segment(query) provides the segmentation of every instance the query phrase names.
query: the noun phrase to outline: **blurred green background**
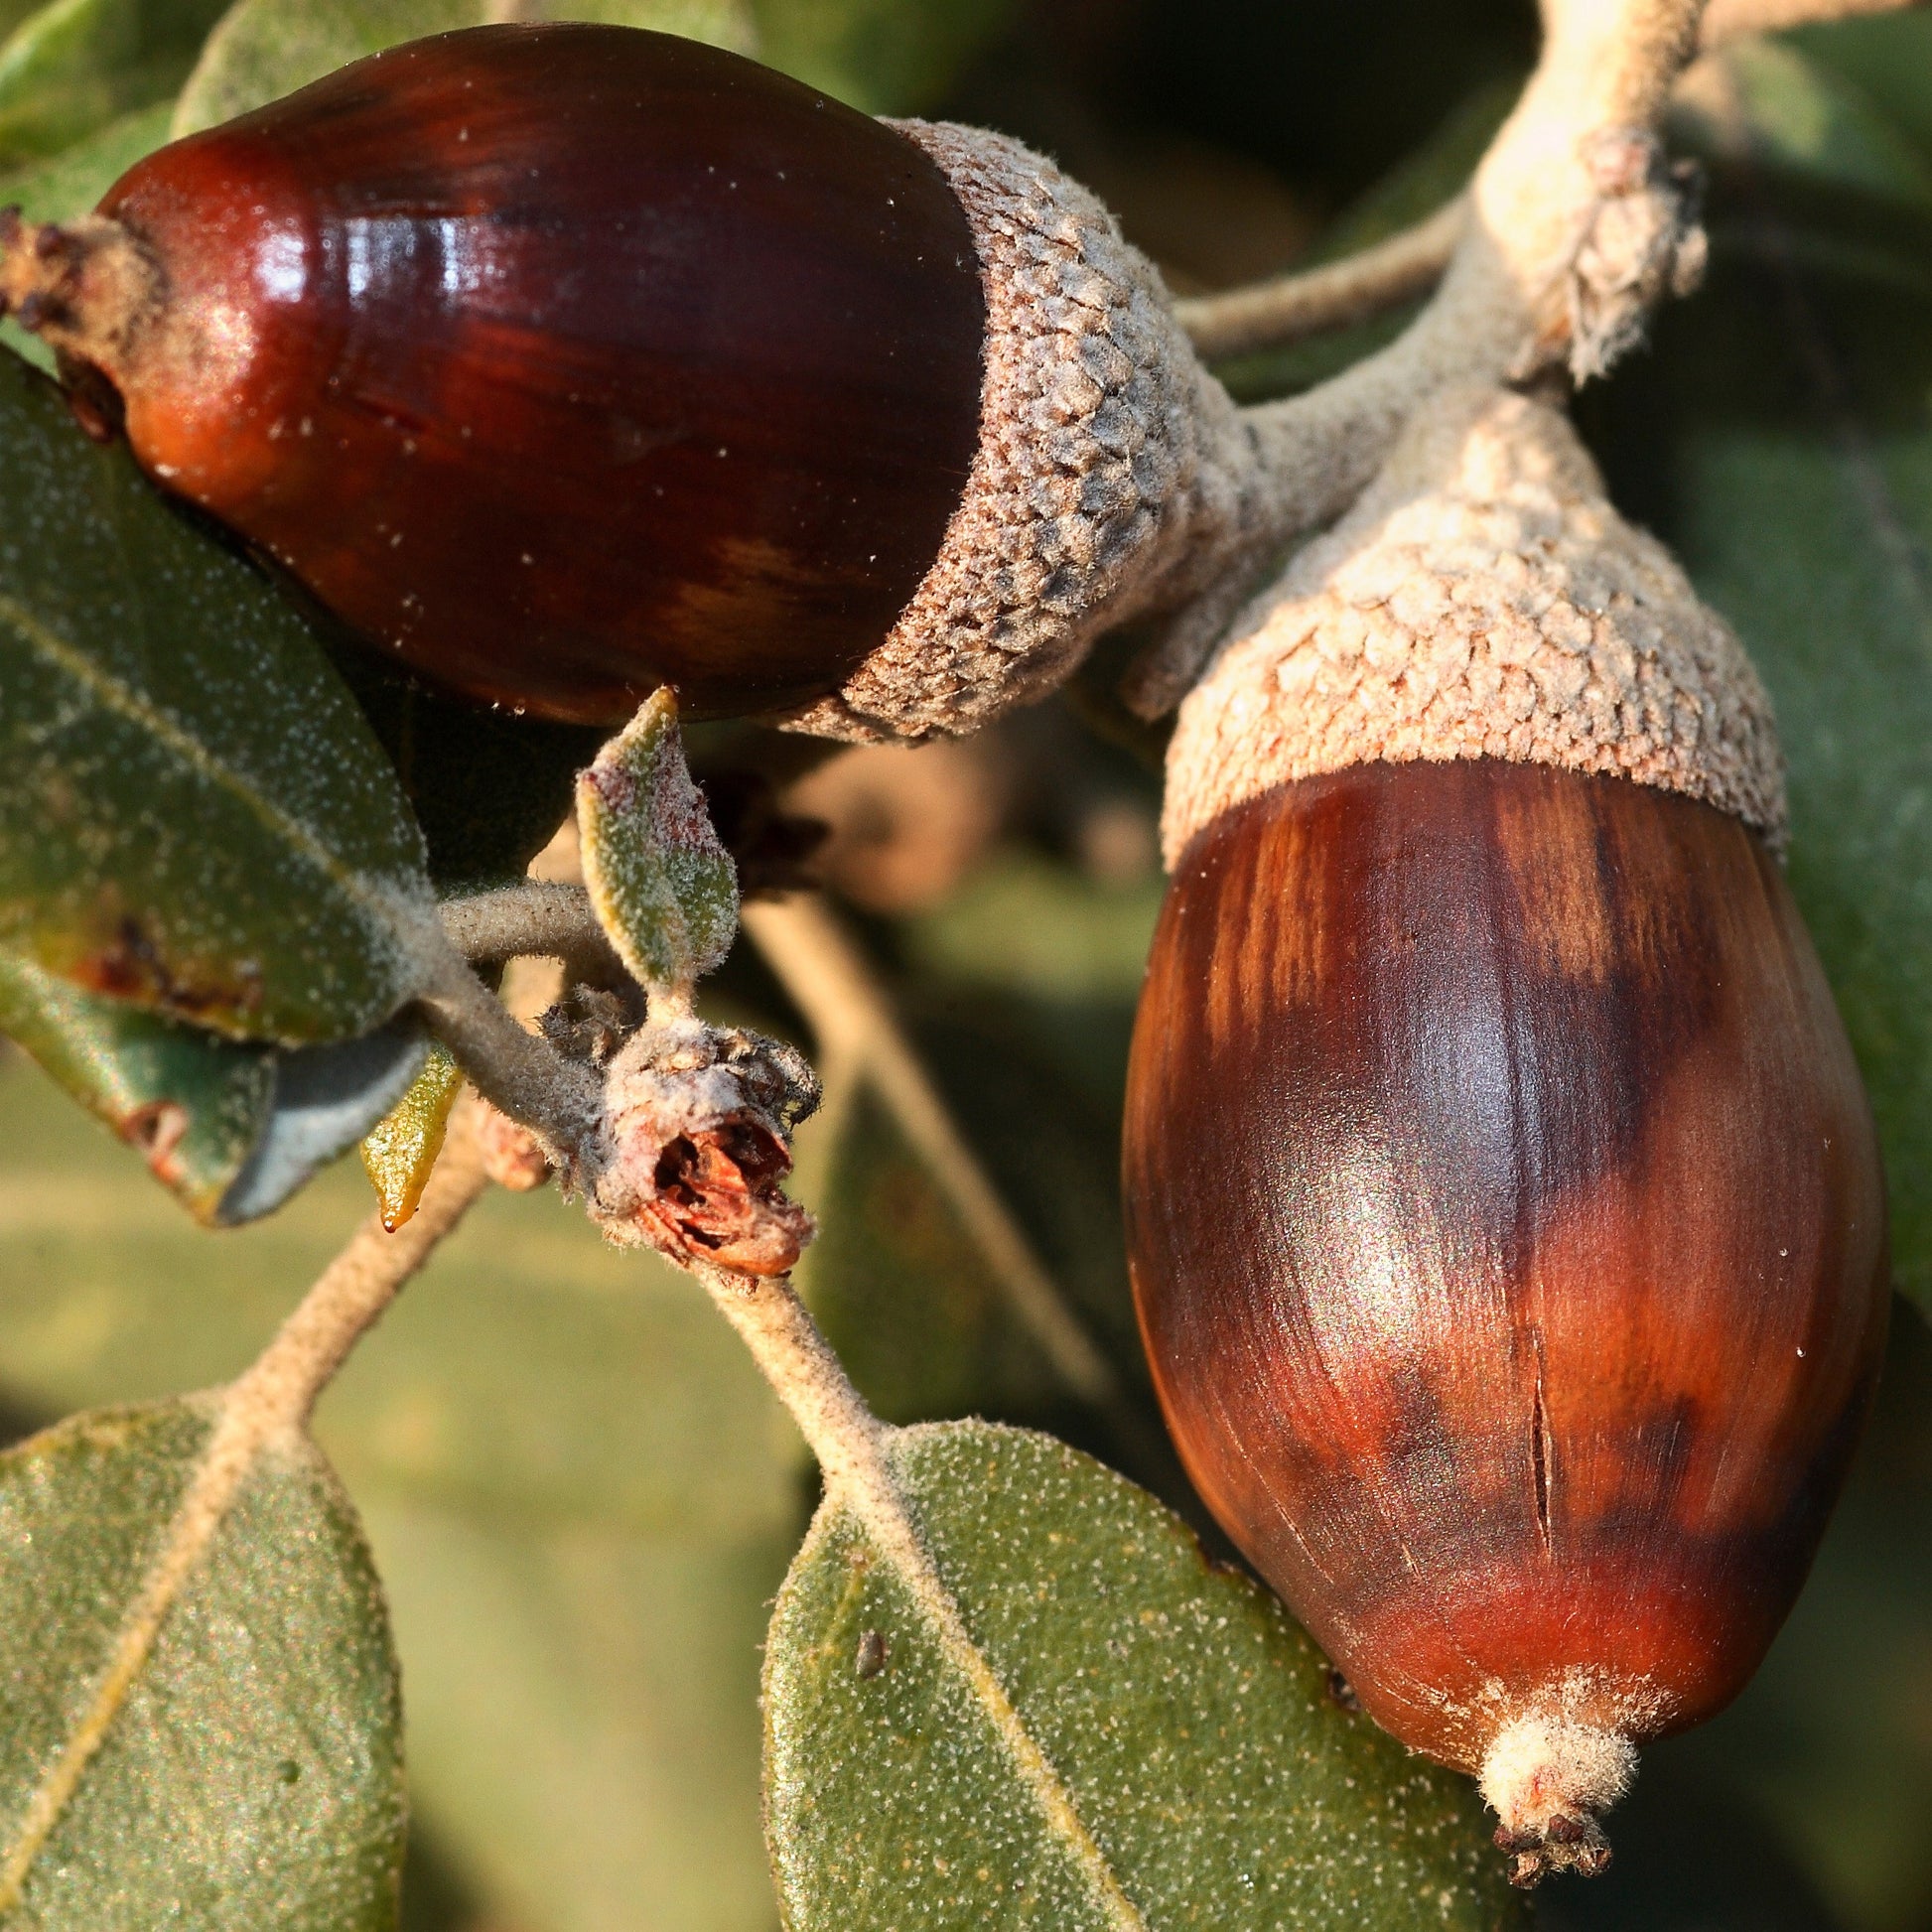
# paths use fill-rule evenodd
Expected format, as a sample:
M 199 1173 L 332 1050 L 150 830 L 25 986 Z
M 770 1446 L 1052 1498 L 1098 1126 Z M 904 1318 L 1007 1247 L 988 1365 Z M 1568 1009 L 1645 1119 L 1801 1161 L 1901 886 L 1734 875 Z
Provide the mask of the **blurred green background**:
M 793 1432 L 699 1293 L 669 1271 L 607 1251 L 581 1217 L 549 1195 L 488 1197 L 358 1354 L 323 1406 L 319 1434 L 362 1509 L 391 1597 L 404 1664 L 416 1819 L 405 1919 L 414 1932 L 765 1932 L 777 1923 L 758 1833 L 759 1648 L 768 1602 L 810 1510 L 813 1478 Z M 1900 1278 L 1925 1289 L 1932 1164 L 1932 16 L 1815 32 L 1707 66 L 1687 90 L 1676 134 L 1710 164 L 1716 266 L 1707 293 L 1663 321 L 1654 350 L 1585 399 L 1581 413 L 1626 508 L 1667 535 L 1762 659 L 1792 739 L 1797 881 L 1875 1088 L 1900 1207 Z M 1048 150 L 1107 197 L 1183 293 L 1234 283 L 1369 238 L 1452 194 L 1531 58 L 1534 9 L 1517 0 L 696 0 L 661 16 L 766 56 L 866 106 L 989 122 Z M 1115 1139 L 1132 1003 L 1161 889 L 1154 853 L 1155 752 L 1112 703 L 1106 653 L 1073 692 L 965 746 L 843 757 L 803 778 L 791 803 L 833 827 L 820 861 L 981 1159 L 1137 1403 L 1145 1406 L 1116 1219 Z M 1548 1887 L 1538 1920 L 1559 1932 L 1932 1932 L 1932 1333 L 1902 1301 L 1876 1420 L 1815 1577 L 1767 1667 L 1730 1714 L 1648 1756 L 1607 1880 Z M 265 1227 L 204 1235 L 20 1055 L 0 1049 L 0 1418 L 16 1434 L 82 1406 L 193 1388 L 239 1370 L 369 1203 L 360 1170 L 345 1163 Z M 954 1214 L 875 1099 L 858 1092 L 801 1140 L 801 1183 L 825 1223 L 806 1286 L 870 1398 L 894 1420 L 981 1413 L 1054 1429 L 1186 1505 L 1162 1449 L 1068 1398 Z M 90 194 L 161 134 L 218 7 L 93 2 L 84 60 L 23 5 L 0 6 L 0 146 L 18 194 Z M 222 33 L 312 37 L 322 65 L 398 31 L 482 16 L 480 6 L 243 2 Z M 1287 391 L 1364 351 L 1393 322 L 1227 370 L 1247 396 Z M 743 946 L 713 994 L 721 1009 L 810 1041 L 770 976 Z

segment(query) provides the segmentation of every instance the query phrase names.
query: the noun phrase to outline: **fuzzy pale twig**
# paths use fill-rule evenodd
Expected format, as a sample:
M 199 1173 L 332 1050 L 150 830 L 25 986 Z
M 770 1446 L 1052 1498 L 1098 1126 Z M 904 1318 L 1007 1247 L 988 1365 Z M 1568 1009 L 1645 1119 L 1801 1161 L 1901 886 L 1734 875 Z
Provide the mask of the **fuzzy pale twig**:
M 1248 286 L 1175 303 L 1175 313 L 1200 355 L 1213 360 L 1282 345 L 1372 318 L 1428 292 L 1445 273 L 1467 224 L 1467 202 L 1459 196 L 1418 223 L 1344 258 Z
M 467 1212 L 485 1184 L 477 1142 L 460 1117 L 413 1219 L 392 1234 L 372 1215 L 323 1273 L 253 1365 L 217 1395 L 213 1428 L 168 1528 L 167 1535 L 116 1635 L 109 1660 L 56 1759 L 29 1800 L 14 1836 L 0 1857 L 0 1916 L 17 1906 L 34 1862 L 58 1824 L 139 1679 L 167 1617 L 207 1556 L 239 1493 L 265 1453 L 299 1443 L 318 1397 L 354 1346 Z
M 599 1083 L 589 1069 L 560 1055 L 547 1041 L 521 1027 L 452 946 L 446 944 L 431 963 L 428 988 L 418 996 L 418 1005 L 434 1032 L 453 1052 L 479 1091 L 498 1110 L 531 1129 L 543 1143 L 553 1163 L 567 1173 L 577 1173 L 597 1145 L 604 1107 Z
M 1344 258 L 1250 285 L 1175 302 L 1175 312 L 1200 354 L 1212 360 L 1279 346 L 1371 318 L 1423 294 L 1440 281 L 1455 251 L 1467 223 L 1467 202 L 1459 196 L 1418 223 Z M 1806 25 L 1918 9 L 1927 0 L 1709 0 L 1699 32 L 1699 46 L 1706 51 L 1740 38 Z
M 1435 300 L 1395 344 L 1307 394 L 1246 412 L 1281 485 L 1277 514 L 1287 535 L 1326 520 L 1361 491 L 1420 401 L 1455 383 L 1514 379 L 1562 356 L 1566 345 L 1565 286 L 1605 193 L 1588 154 L 1594 137 L 1656 127 L 1675 77 L 1694 48 L 1702 0 L 1548 0 L 1548 40 L 1537 72 L 1475 173 L 1470 190 L 1471 219 Z
M 1471 179 L 1468 222 L 1434 299 L 1394 344 L 1304 394 L 1247 409 L 1241 417 L 1269 480 L 1264 534 L 1282 543 L 1335 517 L 1363 491 L 1418 409 L 1450 386 L 1518 382 L 1566 361 L 1580 374 L 1596 371 L 1635 334 L 1647 306 L 1671 284 L 1672 198 L 1649 179 L 1659 153 L 1655 133 L 1676 77 L 1694 52 L 1704 0 L 1545 0 L 1546 42 L 1537 70 Z M 1192 682 L 1216 625 L 1185 624 L 1132 673 L 1122 692 L 1131 709 L 1149 718 L 1171 709 Z
M 813 1030 L 822 1051 L 856 1064 L 870 1081 L 997 1278 L 1015 1311 L 1071 1394 L 1117 1419 L 1126 1407 L 1118 1378 L 1071 1309 L 953 1119 L 868 962 L 821 900 L 795 895 L 781 900 L 753 903 L 743 908 L 743 926 Z
M 439 908 L 446 934 L 457 951 L 472 963 L 496 963 L 519 957 L 547 957 L 560 960 L 580 976 L 608 980 L 624 976 L 621 964 L 606 933 L 591 914 L 582 889 L 572 885 L 527 881 L 510 887 L 443 901 Z
M 1781 31 L 1793 27 L 1912 9 L 1924 4 L 1924 0 L 1710 0 L 1701 28 L 1701 45 L 1707 50 L 1749 35 Z
M 1065 1387 L 1133 1438 L 1144 1434 L 1113 1369 L 1073 1311 L 950 1114 L 869 964 L 822 903 L 805 896 L 744 906 L 742 924 L 814 1031 L 822 1060 L 855 1068 L 872 1084 L 990 1267 L 1019 1318 L 1040 1347 Z M 444 917 L 458 946 L 480 957 L 496 957 L 523 948 L 576 959 L 594 955 L 603 934 L 582 888 L 523 885 L 447 905 Z M 537 1051 L 506 1072 L 540 1084 L 554 1072 L 547 1047 L 523 1035 Z M 500 1060 L 504 1030 L 490 1022 L 486 1051 Z M 483 1014 L 469 1023 L 472 1041 L 484 1038 Z M 498 1102 L 508 1114 L 528 1120 L 517 1108 Z M 453 1050 L 470 1065 L 467 1051 L 452 1040 Z

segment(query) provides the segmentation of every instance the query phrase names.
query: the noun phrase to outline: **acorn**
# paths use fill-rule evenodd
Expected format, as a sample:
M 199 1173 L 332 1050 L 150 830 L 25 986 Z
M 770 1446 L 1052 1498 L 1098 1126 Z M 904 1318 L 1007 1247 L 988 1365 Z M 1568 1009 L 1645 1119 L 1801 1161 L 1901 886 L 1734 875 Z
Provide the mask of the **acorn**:
M 1183 707 L 1170 757 L 1165 838 L 1172 874 L 1138 1016 L 1126 1114 L 1125 1186 L 1136 1306 L 1169 1425 L 1196 1487 L 1226 1531 L 1323 1647 L 1372 1718 L 1412 1747 L 1479 1776 L 1517 1881 L 1608 1863 L 1599 1817 L 1629 1783 L 1637 1745 L 1713 1716 L 1752 1675 L 1806 1577 L 1868 1403 L 1889 1306 L 1883 1184 L 1872 1121 L 1847 1037 L 1782 875 L 1783 781 L 1768 703 L 1740 647 L 1658 544 L 1619 519 L 1564 417 L 1519 395 L 1455 393 L 1414 425 L 1367 498 L 1245 617 Z
M 971 128 L 872 120 L 742 57 L 659 33 L 569 23 L 462 30 L 395 48 L 138 162 L 82 220 L 0 231 L 0 300 L 55 347 L 79 407 L 119 426 L 147 472 L 273 559 L 355 631 L 456 692 L 564 721 L 616 725 L 665 683 L 688 718 L 752 714 L 851 739 L 960 731 L 1062 678 L 1099 627 L 1183 599 L 1260 539 L 1257 459 L 1230 400 L 1196 362 L 1155 273 L 1092 197 L 1021 145 Z

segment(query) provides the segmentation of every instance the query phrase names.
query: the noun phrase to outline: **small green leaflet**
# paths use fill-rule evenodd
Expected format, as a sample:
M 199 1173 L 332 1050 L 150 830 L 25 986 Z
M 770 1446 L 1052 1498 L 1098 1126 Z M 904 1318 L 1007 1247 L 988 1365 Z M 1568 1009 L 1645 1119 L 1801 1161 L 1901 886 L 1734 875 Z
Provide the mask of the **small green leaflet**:
M 306 623 L 251 565 L 166 504 L 121 449 L 92 446 L 78 433 L 54 385 L 10 354 L 0 361 L 0 943 L 76 982 L 230 1035 L 299 1043 L 360 1035 L 383 1022 L 416 991 L 415 939 L 432 915 L 421 838 L 382 751 Z
M 654 694 L 578 779 L 577 803 L 584 875 L 596 914 L 630 973 L 647 988 L 683 989 L 724 960 L 737 930 L 738 895 L 735 865 L 715 834 L 705 804 L 685 765 L 673 693 L 666 687 Z
M 836 1499 L 823 1506 L 780 1593 L 765 1652 L 767 1830 L 789 1932 L 952 1931 L 1132 1932 L 1186 1926 L 1233 1932 L 1418 1932 L 1418 1928 L 1503 1928 L 1523 1923 L 1470 1785 L 1418 1759 L 1328 1695 L 1323 1661 L 1273 1599 L 1246 1579 L 1210 1566 L 1180 1521 L 1131 1483 L 1049 1438 L 973 1423 L 917 1427 L 897 1438 L 896 1468 L 930 1554 L 989 1671 L 1041 1759 L 1029 1776 L 984 1694 L 940 1645 L 930 1614 Z
M 388 1932 L 395 1924 L 404 1821 L 397 1676 L 378 1585 L 351 1508 L 317 1451 L 298 1436 L 259 1449 L 197 1564 L 186 1573 L 145 1658 L 133 1664 L 117 1697 L 114 1667 L 164 1554 L 181 1532 L 183 1500 L 198 1474 L 216 1409 L 210 1398 L 80 1415 L 0 1456 L 0 1927 L 62 1932 L 178 1925 L 208 1932 Z M 71 1777 L 77 1743 L 98 1742 Z
M 462 1090 L 464 1075 L 453 1054 L 439 1041 L 432 1041 L 418 1074 L 394 1106 L 368 1134 L 362 1144 L 362 1160 L 376 1193 L 384 1226 L 393 1232 L 414 1215 L 446 1138 L 450 1115 Z

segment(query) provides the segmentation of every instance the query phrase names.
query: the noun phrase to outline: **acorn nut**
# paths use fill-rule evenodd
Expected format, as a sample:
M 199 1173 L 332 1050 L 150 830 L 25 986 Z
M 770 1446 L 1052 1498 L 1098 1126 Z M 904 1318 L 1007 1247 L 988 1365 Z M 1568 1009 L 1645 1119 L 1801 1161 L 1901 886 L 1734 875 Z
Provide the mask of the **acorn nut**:
M 1805 1579 L 1868 1403 L 1888 1306 L 1882 1177 L 1870 1114 L 1840 1019 L 1775 858 L 1783 800 L 1768 708 L 1738 645 L 1655 543 L 1619 520 L 1564 419 L 1515 395 L 1456 395 L 1412 431 L 1369 495 L 1241 625 L 1184 706 L 1169 763 L 1170 886 L 1142 998 L 1130 1068 L 1124 1170 L 1134 1293 L 1161 1399 L 1183 1460 L 1216 1518 L 1325 1649 L 1371 1716 L 1405 1743 L 1479 1776 L 1517 1881 L 1608 1863 L 1598 1819 L 1629 1782 L 1637 1745 L 1714 1715 L 1752 1675 Z
M 395 48 L 138 162 L 82 220 L 0 231 L 0 300 L 56 348 L 80 411 L 124 430 L 144 468 L 284 567 L 352 629 L 459 693 L 559 719 L 615 725 L 665 683 L 687 717 L 751 714 L 849 739 L 958 732 L 1059 680 L 1102 624 L 1188 594 L 1256 515 L 1255 457 L 1227 395 L 1196 363 L 1156 276 L 1093 198 L 1019 144 L 971 128 L 874 121 L 737 55 L 658 33 L 573 23 L 467 29 Z

